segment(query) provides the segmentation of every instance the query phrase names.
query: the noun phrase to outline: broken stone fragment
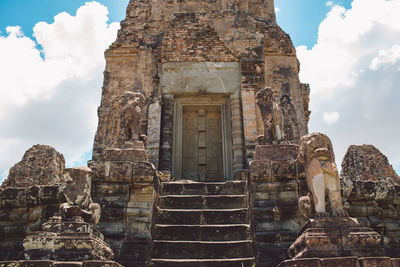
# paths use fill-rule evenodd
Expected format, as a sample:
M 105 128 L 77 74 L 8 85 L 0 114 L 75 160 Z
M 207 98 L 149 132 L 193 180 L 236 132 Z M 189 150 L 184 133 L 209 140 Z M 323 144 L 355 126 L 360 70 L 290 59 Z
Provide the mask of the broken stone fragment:
M 35 145 L 26 151 L 21 161 L 16 164 L 11 168 L 7 179 L 5 179 L 1 187 L 3 188 L 10 187 L 22 187 L 26 188 L 35 185 L 47 185 L 61 183 L 65 182 L 63 174 L 65 167 L 65 160 L 63 155 L 55 150 L 53 147 L 46 145 Z
M 92 202 L 91 195 L 91 176 L 92 172 L 90 168 L 86 167 L 77 167 L 73 168 L 65 169 L 65 180 L 68 182 L 61 186 L 67 202 L 60 205 L 60 213 L 64 219 L 69 220 L 77 216 L 79 216 L 83 218 L 85 222 L 88 222 L 96 225 L 100 219 L 101 213 L 100 205 Z

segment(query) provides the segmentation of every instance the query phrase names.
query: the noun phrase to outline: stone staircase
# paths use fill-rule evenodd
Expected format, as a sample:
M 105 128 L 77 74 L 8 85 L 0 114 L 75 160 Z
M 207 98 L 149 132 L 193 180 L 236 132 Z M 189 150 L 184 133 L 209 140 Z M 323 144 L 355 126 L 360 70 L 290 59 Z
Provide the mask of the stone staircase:
M 210 183 L 179 181 L 177 182 L 165 182 L 161 183 L 154 216 L 154 223 L 152 235 L 153 239 L 150 266 L 155 267 L 243 267 L 252 267 L 254 262 L 253 249 L 253 244 L 249 218 L 249 209 L 247 189 L 247 183 L 243 181 L 214 182 Z

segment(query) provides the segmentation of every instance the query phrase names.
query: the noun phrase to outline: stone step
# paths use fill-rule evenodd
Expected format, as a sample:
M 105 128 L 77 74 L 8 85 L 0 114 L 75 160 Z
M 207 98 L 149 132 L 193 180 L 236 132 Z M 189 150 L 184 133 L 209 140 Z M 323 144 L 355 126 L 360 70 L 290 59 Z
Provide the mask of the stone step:
M 207 259 L 152 259 L 150 266 L 153 267 L 253 267 L 254 258 L 235 258 L 227 259 L 223 258 L 215 259 L 211 259 L 205 258 Z
M 156 224 L 154 229 L 153 236 L 154 239 L 163 240 L 167 240 L 176 241 L 180 240 L 205 241 L 230 241 L 247 240 L 250 235 L 250 227 L 248 224 L 212 225 L 172 225 Z
M 163 259 L 167 258 L 172 259 L 189 259 L 198 258 L 217 259 L 222 257 L 227 258 L 234 258 L 238 256 L 247 258 L 253 257 L 252 244 L 252 240 L 230 241 L 182 241 L 160 240 L 153 240 L 152 255 L 153 260 L 158 258 Z
M 222 209 L 247 208 L 247 195 L 166 195 L 159 197 L 159 202 L 158 204 L 160 208 L 171 209 Z
M 204 225 L 208 224 L 212 225 L 219 224 L 249 224 L 248 208 L 232 209 L 163 209 L 157 208 L 156 212 L 156 216 L 155 220 L 156 224 L 169 224 L 192 225 Z
M 197 182 L 179 181 L 174 182 L 165 182 L 161 183 L 159 193 L 161 196 L 166 195 L 242 195 L 247 193 L 247 183 L 244 181 L 237 181 L 215 182 Z

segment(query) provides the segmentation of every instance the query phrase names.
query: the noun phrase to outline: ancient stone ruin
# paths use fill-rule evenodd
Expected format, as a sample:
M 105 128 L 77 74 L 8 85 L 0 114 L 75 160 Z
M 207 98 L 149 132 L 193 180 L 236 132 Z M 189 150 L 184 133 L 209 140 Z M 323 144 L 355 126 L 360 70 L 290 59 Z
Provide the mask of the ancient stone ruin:
M 0 266 L 34 266 L 137 267 L 154 266 L 190 267 L 349 266 L 400 266 L 399 188 L 400 180 L 385 156 L 372 146 L 350 147 L 343 161 L 340 176 L 336 165 L 332 143 L 325 134 L 308 132 L 310 87 L 299 82 L 299 63 L 290 37 L 276 24 L 273 0 L 203 1 L 196 0 L 166 1 L 130 0 L 116 40 L 105 53 L 106 63 L 101 103 L 98 112 L 99 122 L 94 141 L 93 156 L 87 167 L 65 168 L 64 157 L 52 147 L 37 145 L 28 150 L 21 161 L 14 166 L 0 188 Z

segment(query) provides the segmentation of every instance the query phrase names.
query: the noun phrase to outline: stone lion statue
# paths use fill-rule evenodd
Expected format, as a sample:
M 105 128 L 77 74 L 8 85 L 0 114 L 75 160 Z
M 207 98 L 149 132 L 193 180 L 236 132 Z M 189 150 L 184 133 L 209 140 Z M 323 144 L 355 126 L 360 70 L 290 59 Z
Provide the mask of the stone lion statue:
M 312 133 L 300 138 L 298 160 L 305 165 L 306 179 L 309 190 L 309 195 L 301 197 L 299 200 L 299 208 L 300 212 L 305 219 L 309 219 L 314 214 L 315 218 L 322 217 L 329 217 L 330 215 L 326 211 L 325 193 L 328 192 L 329 200 L 333 216 L 341 217 L 348 216 L 343 207 L 340 188 L 340 181 L 334 155 L 331 141 L 325 134 L 319 133 Z
M 146 100 L 145 96 L 139 92 L 126 91 L 123 95 L 120 96 L 119 101 L 122 107 L 121 113 L 120 136 L 120 141 L 142 141 L 147 138 L 141 134 L 141 130 L 140 121 L 141 123 L 142 110 Z
M 67 202 L 60 205 L 59 210 L 60 214 L 64 220 L 72 220 L 76 217 L 81 217 L 84 221 L 95 225 L 99 222 L 101 214 L 101 209 L 99 204 L 92 201 L 91 196 L 91 175 L 92 171 L 87 167 L 77 167 L 73 168 L 65 169 L 65 173 L 64 176 L 68 183 L 63 184 L 61 187 Z
M 259 144 L 272 144 L 274 140 L 280 142 L 283 138 L 282 129 L 283 117 L 282 112 L 279 105 L 274 98 L 272 89 L 269 87 L 267 87 L 259 91 L 258 91 L 255 97 L 256 98 L 256 102 L 261 112 L 262 117 L 264 126 L 264 136 L 257 137 Z

